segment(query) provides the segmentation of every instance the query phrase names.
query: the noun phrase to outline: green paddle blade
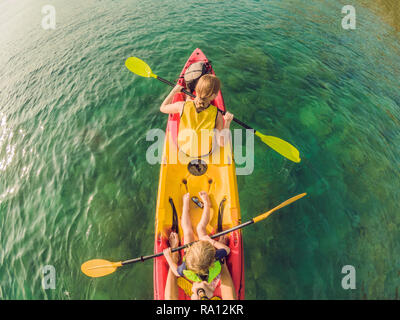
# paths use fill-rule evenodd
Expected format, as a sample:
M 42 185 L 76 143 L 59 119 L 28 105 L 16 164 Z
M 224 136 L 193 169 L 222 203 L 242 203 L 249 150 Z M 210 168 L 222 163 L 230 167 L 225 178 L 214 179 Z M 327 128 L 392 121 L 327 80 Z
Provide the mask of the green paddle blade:
M 287 142 L 279 138 L 271 136 L 264 135 L 256 131 L 255 134 L 256 135 L 266 144 L 272 148 L 272 149 L 281 154 L 281 155 L 294 162 L 299 163 L 301 160 L 299 156 L 299 151 L 293 146 Z
M 157 78 L 157 77 L 152 71 L 150 67 L 142 60 L 138 58 L 134 57 L 130 57 L 125 61 L 125 66 L 132 72 L 140 76 L 145 77 L 150 77 Z

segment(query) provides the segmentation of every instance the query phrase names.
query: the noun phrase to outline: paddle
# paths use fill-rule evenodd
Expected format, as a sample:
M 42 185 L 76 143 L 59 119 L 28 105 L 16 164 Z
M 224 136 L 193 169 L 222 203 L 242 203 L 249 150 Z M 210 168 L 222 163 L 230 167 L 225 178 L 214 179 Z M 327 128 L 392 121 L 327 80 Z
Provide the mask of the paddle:
M 233 120 L 244 128 L 249 129 L 254 131 L 255 135 L 259 137 L 261 141 L 283 156 L 292 161 L 297 163 L 301 161 L 299 155 L 299 151 L 293 146 L 287 142 L 279 138 L 262 134 L 253 128 L 239 120 L 235 118 Z M 142 60 L 136 57 L 131 57 L 126 60 L 125 64 L 128 69 L 132 72 L 140 76 L 150 78 L 154 78 L 175 88 L 175 84 L 154 74 L 149 66 Z M 181 91 L 194 98 L 196 96 L 184 89 Z M 223 114 L 225 113 L 220 110 L 217 110 Z
M 83 273 L 90 277 L 101 277 L 112 273 L 119 267 L 126 265 L 135 263 L 141 261 L 143 262 L 150 259 L 158 257 L 163 255 L 163 252 L 159 252 L 159 253 L 151 255 L 138 257 L 138 258 L 122 261 L 116 262 L 112 262 L 102 259 L 96 259 L 90 260 L 82 264 L 81 269 Z M 265 219 L 271 214 L 276 211 L 292 203 L 305 196 L 306 192 L 298 195 L 287 200 L 269 211 L 262 214 L 246 222 L 232 228 L 223 231 L 218 233 L 211 236 L 211 238 L 216 238 L 223 235 L 242 228 L 249 225 L 256 223 Z M 173 253 L 174 252 L 181 250 L 193 244 L 194 242 L 188 244 L 171 249 Z

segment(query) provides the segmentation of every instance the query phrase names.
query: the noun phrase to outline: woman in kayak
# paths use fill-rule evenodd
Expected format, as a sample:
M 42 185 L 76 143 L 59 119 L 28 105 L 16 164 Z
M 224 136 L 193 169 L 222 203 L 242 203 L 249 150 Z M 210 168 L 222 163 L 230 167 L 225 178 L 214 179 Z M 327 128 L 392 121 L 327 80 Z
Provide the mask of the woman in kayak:
M 172 279 L 173 275 L 180 277 L 182 276 L 193 282 L 201 282 L 206 281 L 213 292 L 223 278 L 225 283 L 221 283 L 221 287 L 228 285 L 231 289 L 232 295 L 232 300 L 235 297 L 233 283 L 228 270 L 223 264 L 225 259 L 230 253 L 230 248 L 223 243 L 212 239 L 207 235 L 206 226 L 209 224 L 211 203 L 208 194 L 203 191 L 199 193 L 204 205 L 201 219 L 196 229 L 199 240 L 189 247 L 186 251 L 184 260 L 182 264 L 178 266 L 176 261 L 176 257 L 171 256 L 171 248 L 164 249 L 164 255 L 170 267 L 168 278 Z M 188 193 L 183 196 L 182 228 L 184 235 L 184 244 L 190 243 L 196 241 L 192 226 L 189 211 L 190 194 Z M 171 288 L 170 282 L 167 281 L 167 288 Z M 171 243 L 172 246 L 177 244 Z
M 181 92 L 183 87 L 179 85 L 175 86 L 160 107 L 160 111 L 167 114 L 171 114 L 180 113 L 180 118 L 178 138 L 178 143 L 181 150 L 189 156 L 196 157 L 207 154 L 211 151 L 213 132 L 208 134 L 209 139 L 201 140 L 202 136 L 202 131 L 207 130 L 212 130 L 217 129 L 217 140 L 220 146 L 224 146 L 229 128 L 234 116 L 227 111 L 223 116 L 218 110 L 218 108 L 210 104 L 217 96 L 220 89 L 220 81 L 216 76 L 209 74 L 204 74 L 198 81 L 195 88 L 196 98 L 193 100 L 187 97 L 186 101 L 180 101 L 172 103 L 173 98 L 175 94 Z M 194 140 L 193 131 L 197 138 Z

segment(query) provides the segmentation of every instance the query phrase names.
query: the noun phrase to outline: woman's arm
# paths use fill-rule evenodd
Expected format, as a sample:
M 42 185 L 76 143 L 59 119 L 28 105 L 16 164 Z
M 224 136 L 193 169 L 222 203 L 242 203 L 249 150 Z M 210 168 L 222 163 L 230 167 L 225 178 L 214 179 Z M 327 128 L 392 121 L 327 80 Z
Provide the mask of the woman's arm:
M 216 122 L 217 135 L 216 137 L 219 144 L 222 148 L 225 144 L 225 141 L 228 140 L 229 136 L 229 132 L 228 131 L 230 127 L 230 125 L 233 119 L 233 115 L 231 113 L 227 112 L 226 113 L 223 117 L 221 113 L 218 113 L 218 114 Z M 224 121 L 225 119 L 225 123 L 224 125 Z
M 181 92 L 181 91 L 183 87 L 179 85 L 176 85 L 171 91 L 164 101 L 163 102 L 160 107 L 160 111 L 167 114 L 176 113 L 181 113 L 183 105 L 184 105 L 184 101 L 180 101 L 175 103 L 172 103 L 173 98 L 176 93 Z

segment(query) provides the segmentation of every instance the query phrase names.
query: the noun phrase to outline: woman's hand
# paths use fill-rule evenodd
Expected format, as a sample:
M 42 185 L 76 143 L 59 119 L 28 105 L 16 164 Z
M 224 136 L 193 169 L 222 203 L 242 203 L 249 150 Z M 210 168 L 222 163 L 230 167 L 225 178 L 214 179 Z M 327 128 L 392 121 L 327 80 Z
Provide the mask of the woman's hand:
M 160 111 L 167 114 L 180 113 L 181 113 L 184 103 L 184 101 L 180 101 L 173 103 L 172 102 L 175 94 L 182 91 L 183 87 L 181 85 L 177 84 L 171 91 L 160 106 Z
M 229 112 L 226 112 L 224 116 L 223 115 L 225 122 L 226 123 L 231 123 L 234 117 L 234 115 Z
M 183 88 L 184 87 L 178 84 L 172 89 L 172 92 L 177 93 L 182 91 Z

